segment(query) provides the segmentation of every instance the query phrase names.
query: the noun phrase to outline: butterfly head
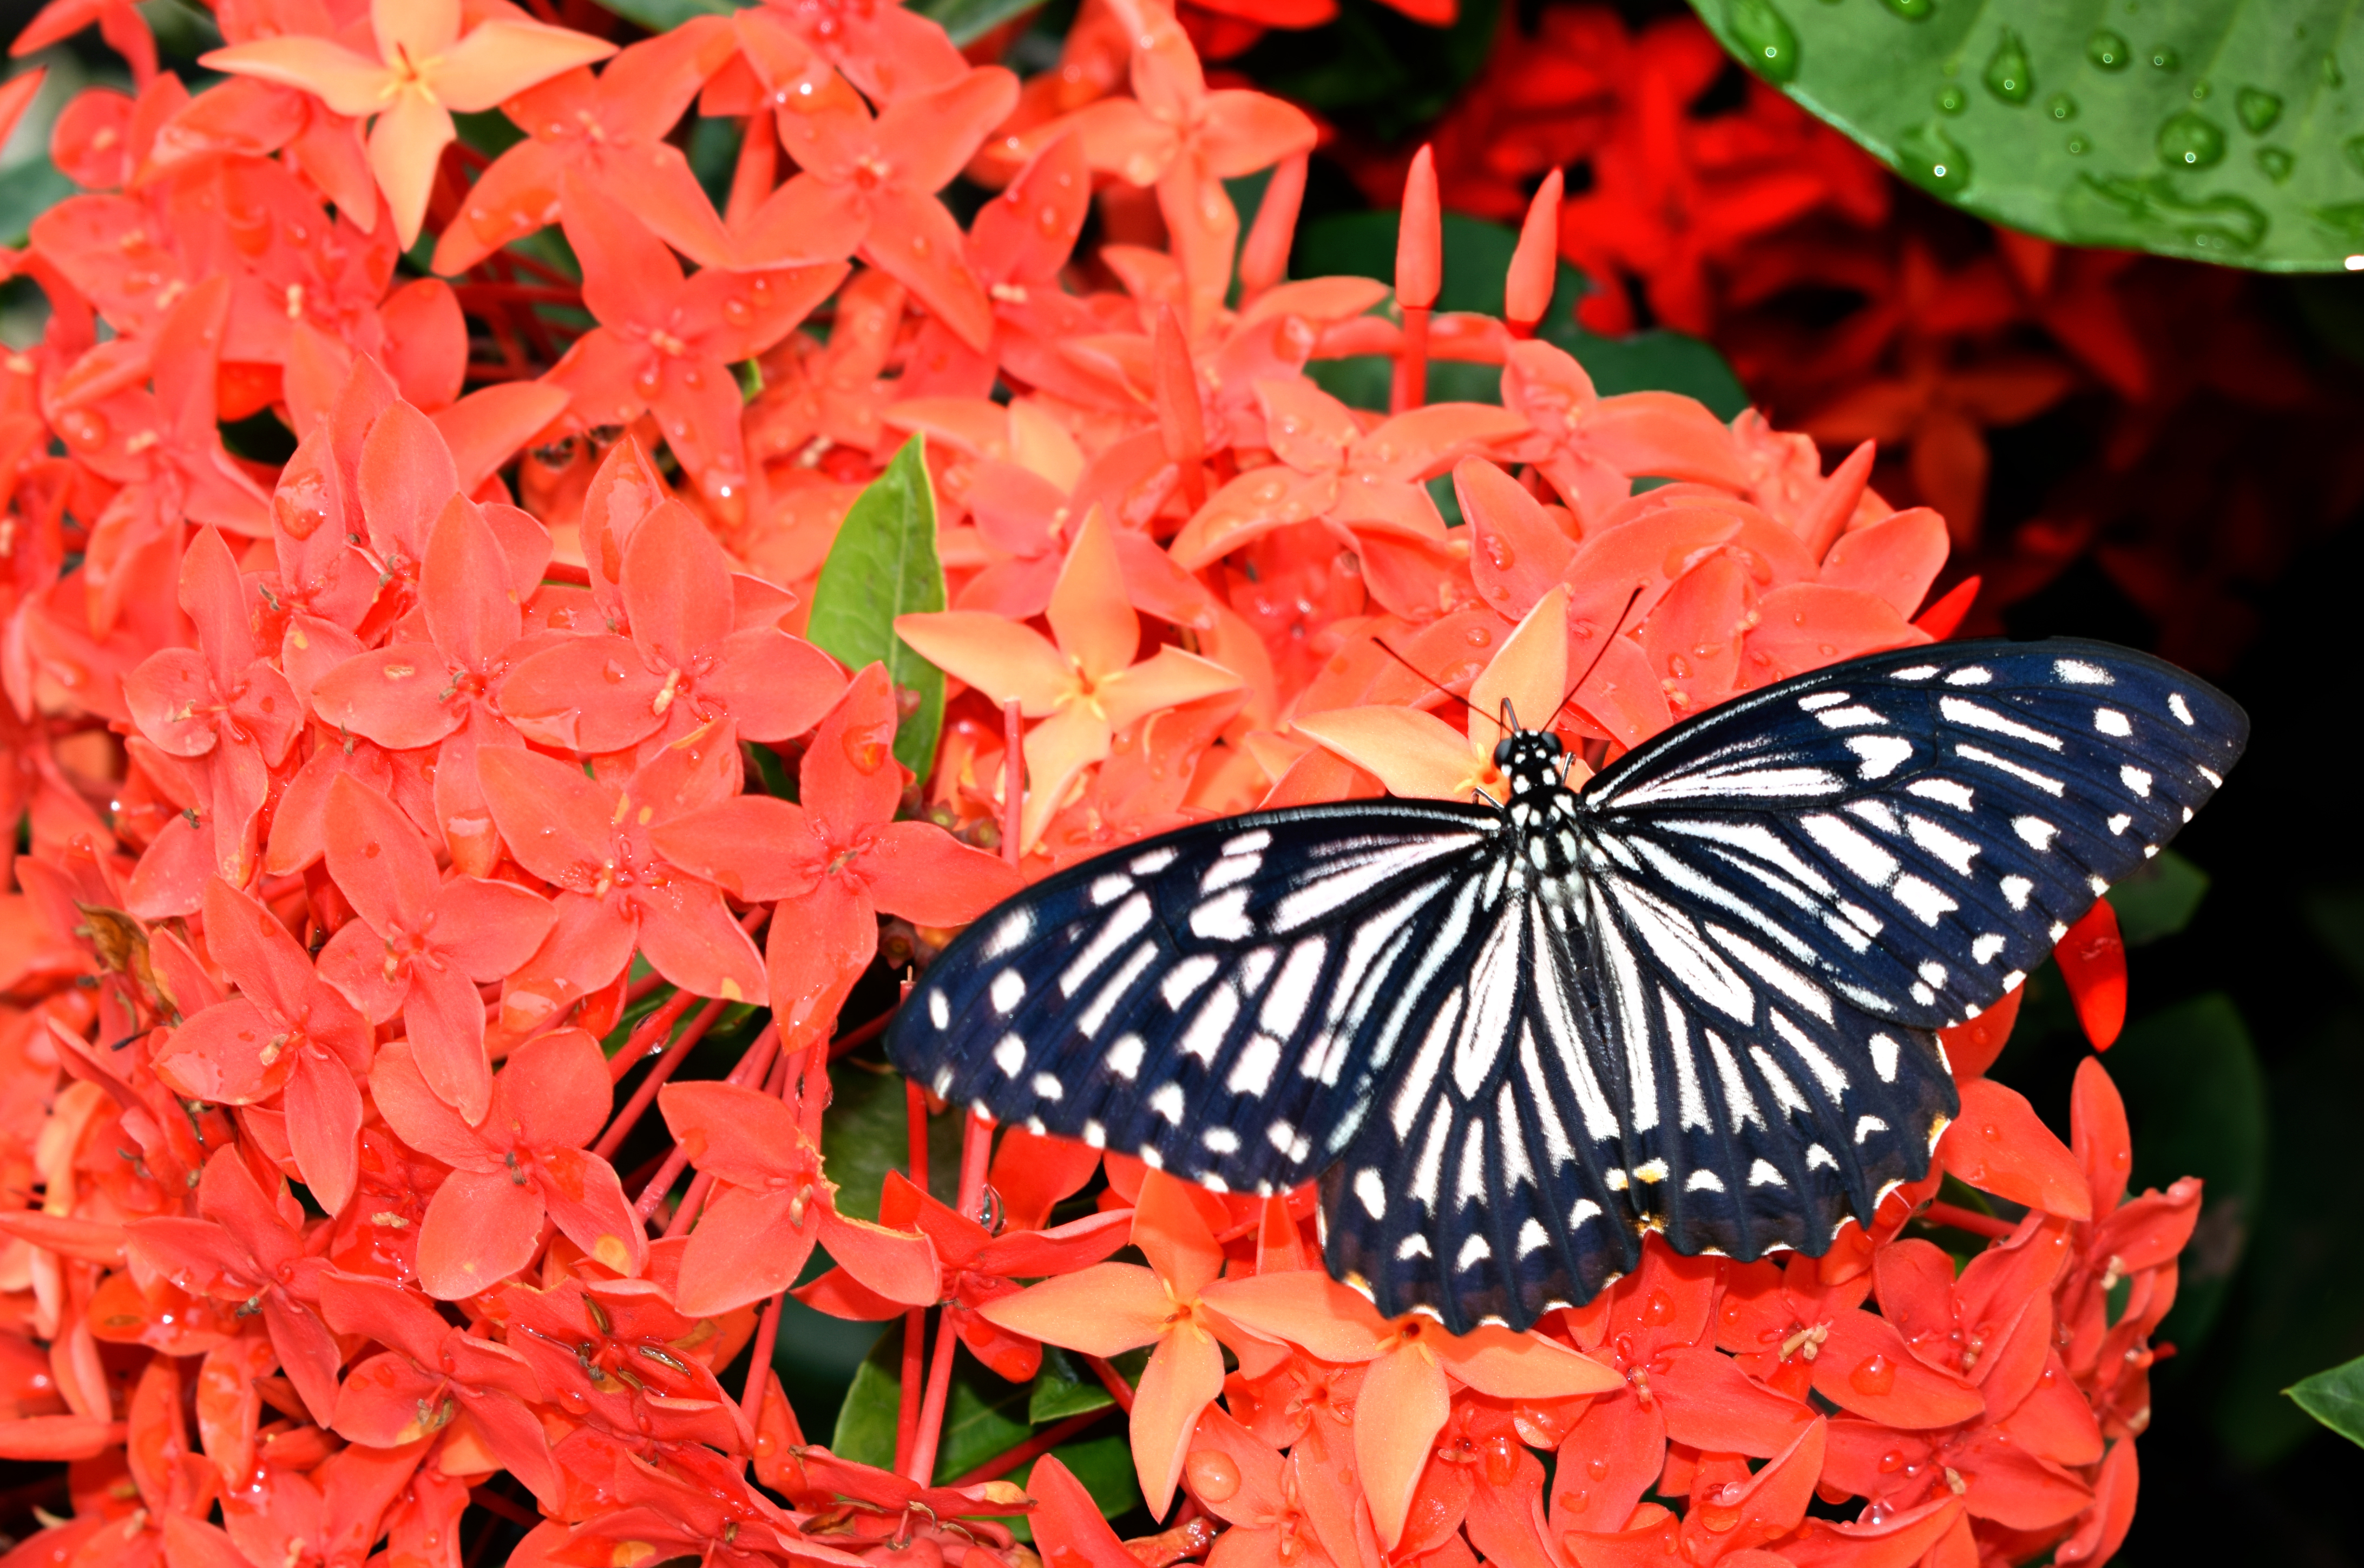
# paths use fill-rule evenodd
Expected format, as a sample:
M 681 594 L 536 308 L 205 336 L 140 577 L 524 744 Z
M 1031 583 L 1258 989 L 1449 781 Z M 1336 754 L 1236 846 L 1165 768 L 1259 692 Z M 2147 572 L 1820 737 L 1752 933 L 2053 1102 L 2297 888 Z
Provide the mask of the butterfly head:
M 1553 732 L 1513 729 L 1494 747 L 1493 761 L 1506 778 L 1513 796 L 1551 789 L 1561 785 L 1564 771 L 1562 742 Z

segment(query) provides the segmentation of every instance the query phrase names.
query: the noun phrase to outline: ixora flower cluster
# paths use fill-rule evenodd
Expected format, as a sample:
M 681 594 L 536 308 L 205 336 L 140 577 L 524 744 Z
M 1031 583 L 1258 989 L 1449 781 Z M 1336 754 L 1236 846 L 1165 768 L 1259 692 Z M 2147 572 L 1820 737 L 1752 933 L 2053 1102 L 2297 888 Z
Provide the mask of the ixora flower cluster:
M 1397 284 L 1282 277 L 1313 124 L 1253 90 L 1212 87 L 1161 0 L 1088 5 L 1076 27 L 1121 39 L 1122 82 L 1020 81 L 895 6 L 767 6 L 618 48 L 485 0 L 223 6 L 218 84 L 84 93 L 59 121 L 55 160 L 82 185 L 7 262 L 49 297 L 42 342 L 6 359 L 0 543 L 0 817 L 24 825 L 0 852 L 0 1456 L 66 1465 L 22 1563 L 453 1564 L 498 1539 L 513 1562 L 1143 1566 L 1783 1564 L 2099 1561 L 2128 1527 L 2149 1367 L 2198 1184 L 2126 1199 L 2126 1121 L 2097 1060 L 2079 1076 L 2070 1146 L 1984 1071 L 2010 1025 L 2001 1006 L 1950 1041 L 1965 1103 L 1932 1172 L 1817 1260 L 1680 1259 L 1652 1241 L 1640 1271 L 1524 1335 L 1385 1320 L 1319 1270 L 1309 1193 L 1260 1201 L 1190 1189 L 1124 1158 L 967 1121 L 955 1204 L 929 1195 L 926 1097 L 910 1086 L 911 1161 L 870 1215 L 842 1212 L 830 1174 L 829 1061 L 878 1032 L 842 1014 L 882 936 L 921 953 L 1031 877 L 1171 824 L 1266 803 L 1492 788 L 1490 711 L 1547 716 L 1590 767 L 1731 694 L 1847 655 L 1948 634 L 1972 588 L 1922 605 L 1947 554 L 1944 522 L 1867 489 L 1868 447 L 1824 476 L 1812 442 L 1661 393 L 1600 398 L 1573 358 L 1531 335 L 1549 297 L 1556 186 L 1537 197 L 1498 319 L 1440 313 L 1434 181 L 1413 168 Z M 1077 1351 L 1122 1406 L 1156 1537 L 1121 1542 L 1043 1433 L 965 1475 L 935 1473 L 955 1356 L 1027 1380 L 1050 1343 Z M 906 1324 L 896 1465 L 858 1465 L 805 1439 L 775 1372 L 786 1291 L 829 1313 Z M 916 499 L 918 571 L 850 594 L 951 678 L 949 704 L 816 644 L 831 561 L 871 482 Z M 2105 904 L 2061 955 L 2099 1039 L 2124 994 Z M 741 138 L 736 176 L 718 212 L 667 136 L 694 103 Z M 1395 364 L 1393 410 L 1357 411 L 1321 389 L 1324 363 L 1375 354 Z M 1430 355 L 1501 365 L 1500 405 L 1426 403 Z M 488 164 L 454 144 L 451 113 L 502 106 L 524 136 Z M 233 453 L 222 430 L 275 417 L 296 438 L 284 465 Z M 720 1080 L 671 1081 L 704 1038 L 748 1041 Z M 963 230 L 940 195 L 961 171 L 1003 190 Z M 1269 168 L 1267 195 L 1243 238 L 1223 179 Z M 612 1164 L 652 1111 L 667 1136 L 637 1170 Z M 396 261 L 431 230 L 434 275 L 396 283 Z M 561 224 L 579 280 L 535 236 Z M 1154 1346 L 1136 1384 L 1107 1359 Z M 1109 234 L 1076 255 L 1097 196 Z

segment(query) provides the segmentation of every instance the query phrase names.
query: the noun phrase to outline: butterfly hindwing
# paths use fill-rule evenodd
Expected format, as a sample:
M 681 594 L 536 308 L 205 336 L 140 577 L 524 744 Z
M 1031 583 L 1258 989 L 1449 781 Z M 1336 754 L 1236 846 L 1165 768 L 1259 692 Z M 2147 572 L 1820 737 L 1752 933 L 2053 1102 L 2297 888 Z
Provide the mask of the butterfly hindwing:
M 1143 1158 L 1184 1178 L 1238 1191 L 1283 1187 L 1310 1178 L 1333 1160 L 1383 1060 L 1423 997 L 1422 958 L 1452 956 L 1455 889 L 1491 838 L 1491 813 L 1445 802 L 1365 801 L 1263 813 L 1201 824 L 1098 858 L 1031 887 L 974 925 L 930 968 L 905 1005 L 888 1046 L 897 1066 L 946 1099 L 980 1103 L 997 1116 Z

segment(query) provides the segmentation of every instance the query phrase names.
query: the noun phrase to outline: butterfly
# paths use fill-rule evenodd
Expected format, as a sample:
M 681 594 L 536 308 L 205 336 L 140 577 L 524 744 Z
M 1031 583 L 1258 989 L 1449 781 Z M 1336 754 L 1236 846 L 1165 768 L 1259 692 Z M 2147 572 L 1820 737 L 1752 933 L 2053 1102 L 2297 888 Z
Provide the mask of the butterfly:
M 1936 1031 L 1974 1017 L 2014 988 L 2110 884 L 2158 851 L 2217 788 L 2247 742 L 2247 716 L 2224 694 L 2157 658 L 2099 643 L 2059 640 L 1928 644 L 1851 660 L 1756 691 L 1674 726 L 1572 790 L 1556 734 L 1509 727 L 1494 756 L 1508 784 L 1502 801 L 1360 800 L 1217 819 L 1129 845 L 1046 879 L 982 916 L 928 967 L 887 1032 L 889 1058 L 941 1097 L 1121 1153 L 1213 1189 L 1269 1193 L 1318 1177 L 1325 1264 L 1388 1316 L 1424 1310 L 1455 1332 L 1582 1304 L 1637 1262 L 1648 1229 L 1686 1253 L 1823 1252 L 1850 1215 L 1868 1224 L 1887 1190 L 1923 1176 L 1958 1100 Z

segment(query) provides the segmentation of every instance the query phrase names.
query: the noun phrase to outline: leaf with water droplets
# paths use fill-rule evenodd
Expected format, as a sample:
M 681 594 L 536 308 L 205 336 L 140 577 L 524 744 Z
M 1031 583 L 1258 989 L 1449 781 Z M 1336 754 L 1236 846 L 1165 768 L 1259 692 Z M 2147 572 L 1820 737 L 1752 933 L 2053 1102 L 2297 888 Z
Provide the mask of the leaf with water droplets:
M 2094 7 L 2063 7 L 2042 0 L 1886 0 L 1880 5 L 1792 5 L 1780 0 L 1692 0 L 1701 17 L 1737 58 L 1933 195 L 2003 225 L 2073 243 L 2136 249 L 2279 272 L 2364 270 L 2364 90 L 2351 88 L 2341 53 L 2360 49 L 2336 0 L 2293 0 L 2274 6 L 2202 0 L 2169 11 L 2128 8 L 2097 28 Z
M 946 697 L 944 677 L 896 634 L 893 621 L 901 614 L 944 610 L 947 586 L 936 552 L 936 507 L 920 437 L 914 435 L 848 510 L 817 581 L 807 635 L 811 642 L 853 669 L 880 660 L 896 689 L 900 716 L 895 744 L 897 760 L 922 778 L 931 773 Z

